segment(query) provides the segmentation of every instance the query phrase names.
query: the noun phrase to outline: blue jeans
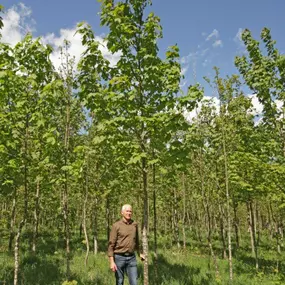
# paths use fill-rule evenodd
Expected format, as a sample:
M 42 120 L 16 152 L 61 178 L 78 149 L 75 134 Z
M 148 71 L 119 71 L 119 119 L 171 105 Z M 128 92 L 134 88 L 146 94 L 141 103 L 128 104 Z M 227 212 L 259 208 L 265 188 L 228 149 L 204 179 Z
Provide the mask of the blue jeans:
M 137 263 L 135 254 L 131 256 L 124 256 L 116 254 L 114 254 L 114 260 L 117 267 L 117 271 L 115 273 L 116 281 L 116 285 L 123 285 L 124 283 L 124 276 L 125 272 L 127 273 L 130 285 L 137 285 L 138 274 L 137 271 Z

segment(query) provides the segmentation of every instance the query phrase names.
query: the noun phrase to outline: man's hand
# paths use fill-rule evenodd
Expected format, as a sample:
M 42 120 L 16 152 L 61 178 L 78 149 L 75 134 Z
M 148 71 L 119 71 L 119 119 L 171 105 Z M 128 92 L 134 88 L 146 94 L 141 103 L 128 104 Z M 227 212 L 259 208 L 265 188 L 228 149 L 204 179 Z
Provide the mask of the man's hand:
M 117 269 L 117 267 L 114 261 L 114 257 L 111 256 L 110 259 L 110 268 L 114 273 Z
M 145 255 L 144 254 L 140 254 L 140 258 L 142 262 L 143 261 L 145 260 Z
M 110 264 L 110 268 L 114 273 L 117 269 L 117 267 L 114 261 L 111 261 Z

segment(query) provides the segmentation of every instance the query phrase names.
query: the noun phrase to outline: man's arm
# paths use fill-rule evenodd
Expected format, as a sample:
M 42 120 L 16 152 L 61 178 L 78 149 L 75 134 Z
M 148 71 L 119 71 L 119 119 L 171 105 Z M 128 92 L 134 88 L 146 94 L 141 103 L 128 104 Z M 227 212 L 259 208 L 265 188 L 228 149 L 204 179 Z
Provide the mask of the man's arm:
M 114 273 L 117 269 L 117 267 L 114 260 L 114 249 L 117 239 L 117 231 L 115 226 L 113 224 L 110 234 L 108 248 L 108 253 L 110 265 L 110 268 Z
M 110 264 L 110 268 L 114 273 L 117 269 L 117 267 L 114 261 L 114 257 L 112 256 L 109 257 Z

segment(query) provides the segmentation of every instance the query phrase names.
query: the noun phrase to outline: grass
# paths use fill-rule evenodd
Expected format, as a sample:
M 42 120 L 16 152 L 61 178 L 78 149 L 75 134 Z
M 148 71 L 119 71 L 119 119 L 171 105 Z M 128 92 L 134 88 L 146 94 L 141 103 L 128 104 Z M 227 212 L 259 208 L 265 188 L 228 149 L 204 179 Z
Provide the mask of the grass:
M 36 256 L 31 254 L 26 242 L 23 246 L 21 255 L 20 274 L 19 279 L 21 285 L 58 285 L 62 284 L 67 285 L 108 285 L 115 284 L 114 274 L 109 269 L 108 259 L 106 255 L 106 240 L 102 239 L 99 245 L 100 252 L 95 256 L 91 252 L 86 268 L 84 264 L 85 253 L 84 245 L 80 239 L 73 241 L 71 268 L 73 282 L 65 282 L 65 266 L 64 251 L 55 242 L 51 236 L 43 236 L 39 241 L 39 250 Z M 158 275 L 155 279 L 154 259 L 152 255 L 150 256 L 149 267 L 149 285 L 196 285 L 229 284 L 228 271 L 228 260 L 218 259 L 218 263 L 220 275 L 215 277 L 215 271 L 213 263 L 208 255 L 206 246 L 201 248 L 192 244 L 187 250 L 183 251 L 164 243 L 164 247 L 160 247 L 158 258 Z M 249 250 L 238 250 L 234 251 L 233 269 L 234 271 L 234 280 L 233 285 L 255 285 L 266 284 L 270 285 L 285 284 L 285 259 L 277 256 L 275 252 L 267 248 L 260 247 L 259 261 L 260 269 L 257 273 L 255 270 L 255 262 L 251 255 Z M 2 246 L 0 256 L 0 284 L 13 284 L 13 254 L 4 251 Z M 138 268 L 140 277 L 138 284 L 143 285 L 143 264 L 138 260 Z M 216 252 L 218 252 L 218 245 L 216 245 Z M 277 267 L 277 258 L 280 260 Z M 126 280 L 125 285 L 129 285 Z

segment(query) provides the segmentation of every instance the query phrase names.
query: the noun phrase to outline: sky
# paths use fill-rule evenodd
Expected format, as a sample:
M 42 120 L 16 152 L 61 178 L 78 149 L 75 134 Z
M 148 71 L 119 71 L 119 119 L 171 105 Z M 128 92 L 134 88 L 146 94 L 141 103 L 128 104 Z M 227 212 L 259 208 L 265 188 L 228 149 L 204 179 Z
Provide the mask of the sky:
M 263 27 L 269 28 L 273 37 L 277 42 L 277 47 L 282 54 L 285 50 L 285 40 L 283 27 L 285 26 L 285 0 L 174 0 L 152 0 L 152 6 L 148 7 L 146 13 L 153 12 L 160 17 L 163 30 L 163 38 L 159 42 L 160 55 L 164 57 L 167 47 L 172 45 L 177 44 L 180 50 L 182 70 L 185 77 L 181 85 L 184 89 L 194 82 L 200 82 L 203 86 L 207 85 L 202 76 L 213 77 L 213 66 L 219 67 L 223 76 L 237 73 L 234 63 L 235 56 L 243 54 L 246 50 L 240 38 L 242 29 L 248 28 L 256 39 L 260 40 L 260 33 Z M 0 4 L 6 9 L 3 15 L 4 25 L 2 41 L 15 44 L 29 31 L 36 37 L 41 37 L 44 43 L 49 43 L 55 48 L 51 58 L 57 67 L 59 63 L 59 53 L 57 49 L 63 42 L 65 38 L 71 41 L 70 52 L 78 60 L 83 50 L 81 46 L 79 34 L 74 36 L 77 22 L 85 21 L 90 24 L 99 41 L 103 42 L 104 35 L 108 32 L 107 27 L 100 27 L 100 3 L 96 0 L 84 0 L 80 1 L 70 0 L 24 0 L 20 1 L 12 0 L 0 0 Z M 112 55 L 107 49 L 102 46 L 103 53 L 114 65 L 119 58 L 118 54 Z M 206 95 L 213 96 L 211 89 L 206 87 Z

